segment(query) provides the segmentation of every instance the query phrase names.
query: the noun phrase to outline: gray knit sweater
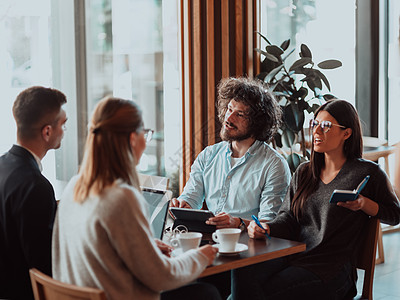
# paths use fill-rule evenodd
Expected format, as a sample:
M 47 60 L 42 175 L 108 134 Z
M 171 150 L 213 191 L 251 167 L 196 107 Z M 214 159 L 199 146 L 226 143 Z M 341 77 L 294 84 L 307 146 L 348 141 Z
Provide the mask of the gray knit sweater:
M 197 250 L 191 250 L 176 258 L 169 258 L 161 253 L 155 243 L 148 223 L 146 203 L 140 192 L 128 185 L 117 181 L 114 186 L 107 189 L 98 197 L 90 197 L 82 205 L 73 201 L 73 189 L 77 178 L 75 177 L 67 186 L 60 202 L 53 230 L 52 253 L 53 277 L 61 281 L 81 286 L 96 287 L 104 290 L 108 299 L 158 299 L 161 291 L 179 287 L 195 279 L 205 268 L 208 262 L 207 258 Z
M 291 264 L 303 267 L 315 273 L 323 279 L 330 279 L 350 260 L 355 250 L 364 227 L 369 217 L 362 211 L 352 211 L 328 202 L 334 189 L 354 190 L 367 174 L 371 177 L 361 194 L 380 204 L 377 217 L 384 223 L 394 225 L 400 223 L 400 207 L 391 185 L 386 175 L 376 163 L 360 159 L 356 159 L 346 162 L 335 178 L 328 184 L 319 181 L 316 191 L 306 200 L 301 220 L 297 221 L 290 210 L 290 204 L 299 183 L 299 170 L 294 174 L 286 197 L 276 218 L 269 224 L 272 236 L 285 238 L 306 243 L 307 248 L 305 252 L 291 257 Z M 303 168 L 309 163 L 305 163 L 298 168 Z

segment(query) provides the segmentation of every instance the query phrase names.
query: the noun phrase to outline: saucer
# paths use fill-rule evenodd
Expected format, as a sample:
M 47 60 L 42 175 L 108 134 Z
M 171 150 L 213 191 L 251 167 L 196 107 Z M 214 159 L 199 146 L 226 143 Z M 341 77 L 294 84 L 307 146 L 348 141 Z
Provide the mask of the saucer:
M 220 248 L 220 244 L 217 243 L 217 244 L 212 245 L 217 248 L 218 248 L 219 254 L 224 255 L 235 255 L 240 253 L 241 252 L 248 250 L 248 246 L 244 244 L 238 243 L 234 251 L 221 251 Z

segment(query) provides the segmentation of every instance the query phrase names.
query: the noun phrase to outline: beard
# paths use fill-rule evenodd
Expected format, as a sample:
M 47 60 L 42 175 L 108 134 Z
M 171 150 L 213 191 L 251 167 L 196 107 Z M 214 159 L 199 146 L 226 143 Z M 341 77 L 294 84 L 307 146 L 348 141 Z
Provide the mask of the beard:
M 221 127 L 220 136 L 223 141 L 230 141 L 228 142 L 236 141 L 240 141 L 245 140 L 251 137 L 252 135 L 248 127 L 246 130 L 247 131 L 241 132 L 231 133 L 227 130 L 225 129 L 224 125 Z M 237 127 L 232 124 L 229 125 L 233 126 L 237 131 Z

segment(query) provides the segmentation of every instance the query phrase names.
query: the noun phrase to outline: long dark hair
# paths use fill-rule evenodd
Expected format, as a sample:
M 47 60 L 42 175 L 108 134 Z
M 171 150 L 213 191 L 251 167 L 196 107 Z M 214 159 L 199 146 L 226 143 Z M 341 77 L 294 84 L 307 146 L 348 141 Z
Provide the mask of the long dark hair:
M 352 129 L 352 134 L 344 143 L 343 149 L 346 159 L 349 160 L 362 157 L 363 142 L 362 141 L 362 131 L 358 114 L 354 107 L 347 101 L 334 99 L 326 102 L 315 113 L 315 118 L 322 111 L 328 112 L 331 116 L 335 118 L 339 125 Z M 292 211 L 297 219 L 301 218 L 301 213 L 305 202 L 310 195 L 315 191 L 319 181 L 322 168 L 325 166 L 324 153 L 319 153 L 314 151 L 314 147 L 312 142 L 311 149 L 311 156 L 310 163 L 301 169 L 299 176 L 299 183 L 291 204 Z

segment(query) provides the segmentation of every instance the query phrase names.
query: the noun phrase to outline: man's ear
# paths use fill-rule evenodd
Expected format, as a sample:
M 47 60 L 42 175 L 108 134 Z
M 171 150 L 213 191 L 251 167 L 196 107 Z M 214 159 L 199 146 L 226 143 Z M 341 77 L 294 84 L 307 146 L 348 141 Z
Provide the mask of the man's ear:
M 351 128 L 347 128 L 343 131 L 345 131 L 344 134 L 345 140 L 347 140 L 352 134 L 352 130 Z
M 46 125 L 42 128 L 41 132 L 42 138 L 47 142 L 49 141 L 52 133 L 52 126 L 50 125 Z

